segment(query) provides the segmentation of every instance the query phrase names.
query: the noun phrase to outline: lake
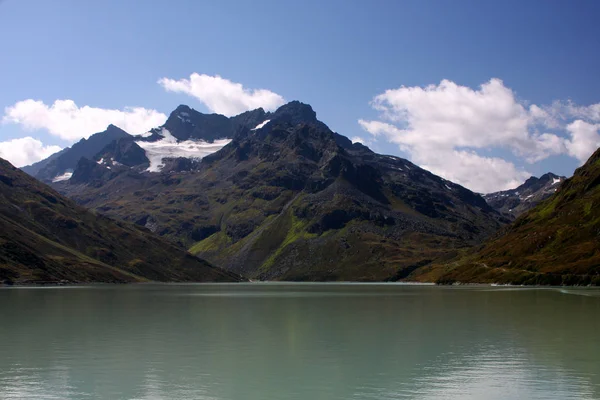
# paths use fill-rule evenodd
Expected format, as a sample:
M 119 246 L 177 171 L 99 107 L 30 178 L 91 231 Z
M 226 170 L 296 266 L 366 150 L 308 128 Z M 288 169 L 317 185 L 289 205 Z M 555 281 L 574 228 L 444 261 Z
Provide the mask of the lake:
M 11 288 L 0 289 L 0 399 L 279 399 L 600 399 L 600 289 L 468 287 L 442 287 L 392 284 L 308 284 L 252 283 L 248 284 L 135 285 Z

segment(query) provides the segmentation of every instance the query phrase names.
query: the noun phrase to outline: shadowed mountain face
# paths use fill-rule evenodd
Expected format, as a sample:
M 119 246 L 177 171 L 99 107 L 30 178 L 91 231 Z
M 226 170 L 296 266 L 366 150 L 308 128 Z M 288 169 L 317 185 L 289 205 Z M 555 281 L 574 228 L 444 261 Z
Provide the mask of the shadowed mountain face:
M 547 173 L 538 178 L 531 176 L 525 183 L 514 189 L 486 194 L 483 196 L 490 206 L 509 217 L 515 218 L 536 205 L 543 200 L 553 195 L 559 186 L 566 178 L 551 173 Z
M 219 139 L 229 138 L 233 138 L 240 127 L 247 127 L 252 128 L 266 119 L 268 114 L 261 108 L 241 114 L 237 116 L 229 118 L 219 114 L 203 114 L 185 105 L 180 105 L 172 112 L 163 127 L 167 129 L 174 137 L 181 141 L 192 139 L 197 139 L 212 142 Z
M 432 269 L 434 273 L 425 279 L 432 279 L 438 272 L 439 282 L 492 282 L 521 284 L 584 285 L 591 284 L 600 285 L 600 148 L 592 156 L 585 165 L 576 170 L 574 176 L 564 181 L 555 194 L 524 214 L 478 251 L 458 261 L 450 271 L 445 272 L 444 268 Z
M 44 182 L 49 183 L 69 171 L 73 171 L 82 157 L 88 158 L 92 158 L 102 149 L 115 140 L 131 137 L 128 133 L 113 125 L 110 125 L 105 131 L 95 134 L 86 139 L 82 139 L 71 147 L 62 150 L 46 159 L 27 167 L 22 168 L 22 170 Z
M 75 282 L 132 282 L 155 281 L 239 281 L 240 277 L 214 267 L 144 229 L 128 223 L 114 221 L 86 210 L 0 158 L 0 282 L 30 283 Z
M 378 154 L 332 131 L 316 118 L 316 113 L 306 104 L 291 102 L 272 113 L 256 110 L 229 119 L 214 115 L 194 118 L 190 110 L 181 106 L 173 113 L 165 125 L 170 135 L 185 143 L 201 134 L 205 141 L 209 132 L 234 126 L 232 140 L 219 151 L 177 168 L 170 167 L 160 173 L 150 173 L 126 166 L 98 163 L 103 155 L 97 154 L 94 161 L 81 160 L 70 181 L 54 185 L 81 204 L 111 216 L 140 224 L 171 240 L 189 247 L 192 252 L 226 269 L 258 279 L 315 280 L 401 280 L 414 270 L 435 260 L 453 257 L 458 249 L 479 243 L 494 232 L 506 221 L 477 194 L 434 175 L 403 159 Z M 162 134 L 156 129 L 146 139 Z M 211 137 L 216 140 L 224 136 L 219 133 Z

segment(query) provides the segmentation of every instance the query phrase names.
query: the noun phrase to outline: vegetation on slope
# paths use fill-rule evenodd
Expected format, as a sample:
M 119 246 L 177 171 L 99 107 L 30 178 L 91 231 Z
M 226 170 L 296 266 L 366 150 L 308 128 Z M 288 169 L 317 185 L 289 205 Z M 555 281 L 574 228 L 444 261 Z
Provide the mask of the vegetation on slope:
M 145 229 L 128 223 L 114 221 L 106 217 L 97 215 L 82 208 L 45 185 L 10 165 L 7 161 L 0 159 L 0 282 L 28 283 L 51 282 L 132 282 L 155 281 L 233 281 L 240 280 L 239 276 L 219 269 L 164 240 Z
M 416 278 L 423 280 L 436 279 L 441 283 L 468 282 L 559 285 L 600 285 L 600 148 L 591 157 L 584 166 L 576 170 L 574 176 L 563 183 L 554 196 L 546 200 L 519 218 L 510 226 L 475 252 L 464 256 L 458 261 L 450 265 L 432 267 L 422 271 Z

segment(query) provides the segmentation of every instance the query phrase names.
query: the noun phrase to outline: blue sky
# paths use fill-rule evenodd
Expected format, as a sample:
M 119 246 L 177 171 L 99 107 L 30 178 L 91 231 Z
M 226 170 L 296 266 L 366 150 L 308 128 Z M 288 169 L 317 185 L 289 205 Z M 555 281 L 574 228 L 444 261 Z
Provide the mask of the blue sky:
M 28 98 L 50 106 L 57 100 L 71 100 L 79 107 L 120 110 L 137 106 L 167 114 L 182 102 L 204 112 L 213 111 L 196 89 L 186 93 L 165 90 L 158 79 L 189 80 L 192 73 L 218 76 L 251 89 L 266 89 L 288 100 L 297 99 L 312 105 L 322 120 L 335 130 L 351 138 L 360 138 L 376 151 L 406 157 L 446 177 L 479 191 L 506 188 L 530 173 L 536 176 L 548 171 L 568 175 L 596 148 L 598 122 L 594 105 L 600 103 L 599 1 L 302 1 L 173 1 L 151 2 L 115 0 L 96 2 L 68 0 L 0 0 L 0 35 L 3 39 L 0 69 L 0 112 L 4 110 L 0 143 L 28 136 L 47 146 L 69 146 L 78 134 L 59 134 L 63 126 L 48 129 L 42 122 L 31 123 L 32 115 L 7 116 L 7 109 Z M 20 163 L 42 153 L 24 148 Z M 493 109 L 498 95 L 511 111 Z M 14 145 L 4 147 L 4 157 L 20 149 Z M 530 107 L 535 105 L 546 114 L 537 119 Z M 374 97 L 403 86 L 407 90 L 388 93 L 373 103 Z M 449 121 L 455 113 L 470 110 L 456 121 Z M 81 120 L 81 138 L 90 134 Z M 486 118 L 504 120 L 487 125 Z M 525 128 L 515 118 L 528 119 Z M 557 136 L 539 138 L 543 132 Z M 469 140 L 479 141 L 475 147 L 469 145 Z M 572 141 L 559 144 L 556 138 Z M 482 121 L 468 121 L 470 115 Z M 515 97 L 506 99 L 506 90 Z M 439 144 L 434 137 L 445 137 Z

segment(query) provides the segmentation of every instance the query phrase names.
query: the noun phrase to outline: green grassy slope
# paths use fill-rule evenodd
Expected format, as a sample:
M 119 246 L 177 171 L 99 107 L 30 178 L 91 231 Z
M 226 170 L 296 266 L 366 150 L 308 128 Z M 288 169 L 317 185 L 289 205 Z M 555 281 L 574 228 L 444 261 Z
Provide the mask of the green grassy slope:
M 511 225 L 475 252 L 470 253 L 451 265 L 438 265 L 422 271 L 415 278 L 423 280 L 436 279 L 441 283 L 464 282 L 489 282 L 523 284 L 581 285 L 600 284 L 600 148 L 591 157 L 584 166 L 576 170 L 574 176 L 563 183 L 555 195 L 520 217 Z

